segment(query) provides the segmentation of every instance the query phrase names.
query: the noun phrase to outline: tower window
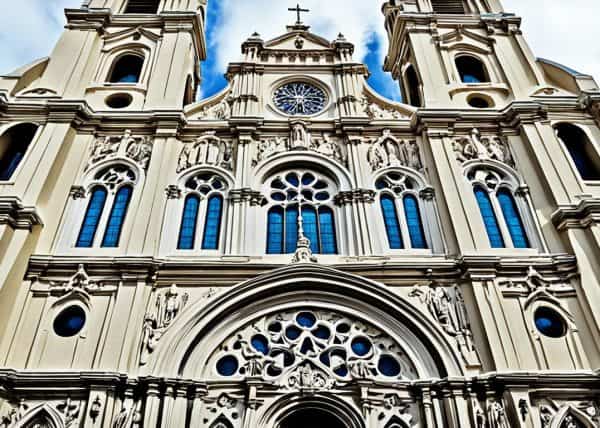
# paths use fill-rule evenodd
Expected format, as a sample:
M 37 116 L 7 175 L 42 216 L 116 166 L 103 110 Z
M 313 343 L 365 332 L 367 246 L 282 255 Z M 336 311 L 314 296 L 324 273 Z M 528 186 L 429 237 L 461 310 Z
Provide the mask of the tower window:
M 419 79 L 416 72 L 414 67 L 411 64 L 405 71 L 406 82 L 408 99 L 409 104 L 416 107 L 422 107 L 422 102 L 420 92 L 420 86 Z
M 0 181 L 5 181 L 10 180 L 15 171 L 20 164 L 37 132 L 39 126 L 27 123 L 17 125 L 12 127 L 3 134 L 0 138 Z
M 600 158 L 596 149 L 583 130 L 577 126 L 568 123 L 558 124 L 555 128 L 556 134 L 559 139 L 565 146 L 582 178 L 585 180 L 593 181 L 600 180 Z
M 129 0 L 126 7 L 125 12 L 126 13 L 153 14 L 157 14 L 160 0 Z
M 141 73 L 144 63 L 144 58 L 137 55 L 128 54 L 117 59 L 114 65 L 109 79 L 110 83 L 137 83 L 140 81 Z
M 472 56 L 467 55 L 463 55 L 456 58 L 455 63 L 461 79 L 462 83 L 480 83 L 489 82 L 489 79 L 487 71 L 482 61 Z
M 465 14 L 465 8 L 462 0 L 431 0 L 432 7 L 434 13 L 445 14 Z

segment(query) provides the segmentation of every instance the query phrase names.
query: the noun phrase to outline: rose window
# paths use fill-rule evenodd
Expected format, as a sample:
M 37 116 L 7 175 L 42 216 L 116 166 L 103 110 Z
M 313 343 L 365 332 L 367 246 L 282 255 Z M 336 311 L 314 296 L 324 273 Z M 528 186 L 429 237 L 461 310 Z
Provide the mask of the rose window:
M 274 92 L 273 100 L 276 107 L 281 111 L 290 115 L 313 115 L 319 113 L 324 110 L 327 100 L 327 96 L 323 90 L 311 84 L 303 82 L 291 82 L 280 87 Z

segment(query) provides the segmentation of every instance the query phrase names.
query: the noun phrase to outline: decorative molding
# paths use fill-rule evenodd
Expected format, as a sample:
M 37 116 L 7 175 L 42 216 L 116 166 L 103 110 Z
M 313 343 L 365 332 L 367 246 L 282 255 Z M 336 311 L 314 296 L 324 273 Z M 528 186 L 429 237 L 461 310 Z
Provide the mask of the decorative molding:
M 503 296 L 512 297 L 528 297 L 538 291 L 542 290 L 554 295 L 575 295 L 575 290 L 564 275 L 554 276 L 546 276 L 541 274 L 534 266 L 530 266 L 526 276 L 519 278 L 513 278 L 499 281 Z
M 560 231 L 568 229 L 585 229 L 597 224 L 600 223 L 600 199 L 594 198 L 587 198 L 575 205 L 560 206 L 552 215 L 552 221 L 558 230 Z
M 18 197 L 4 196 L 0 196 L 0 225 L 6 224 L 15 229 L 22 229 L 31 230 L 35 226 L 43 226 L 43 222 L 35 207 L 28 207 L 24 206 Z
M 497 136 L 486 136 L 482 137 L 480 131 L 475 127 L 468 137 L 460 137 L 452 142 L 453 147 L 457 160 L 461 163 L 473 160 L 495 160 L 501 162 L 514 168 L 515 164 L 514 159 L 512 155 L 507 140 Z
M 366 189 L 356 189 L 349 191 L 343 191 L 338 193 L 335 197 L 335 203 L 341 206 L 354 203 L 374 203 L 375 201 L 376 192 L 372 190 Z

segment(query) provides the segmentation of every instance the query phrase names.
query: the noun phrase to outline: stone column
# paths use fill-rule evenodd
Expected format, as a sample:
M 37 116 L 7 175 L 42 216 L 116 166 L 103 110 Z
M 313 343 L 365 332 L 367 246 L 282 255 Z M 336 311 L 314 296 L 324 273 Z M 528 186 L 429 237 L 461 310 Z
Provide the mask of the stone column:
M 161 403 L 160 390 L 160 386 L 158 382 L 154 381 L 148 384 L 147 391 L 146 395 L 147 395 L 146 401 L 144 421 L 143 426 L 146 428 L 157 428 L 158 424 L 158 417 Z

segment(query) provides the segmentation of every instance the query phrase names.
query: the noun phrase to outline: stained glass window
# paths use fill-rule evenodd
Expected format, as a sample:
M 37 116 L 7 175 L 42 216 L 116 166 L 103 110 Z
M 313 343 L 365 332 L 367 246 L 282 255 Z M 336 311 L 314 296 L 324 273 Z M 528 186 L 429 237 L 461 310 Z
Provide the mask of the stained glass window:
M 504 240 L 501 233 L 496 215 L 493 208 L 488 192 L 480 187 L 475 187 L 475 194 L 486 229 L 492 248 L 504 248 L 505 246 Z
M 132 192 L 132 187 L 128 186 L 125 186 L 120 188 L 115 197 L 114 203 L 111 211 L 108 223 L 101 247 L 110 248 L 118 247 L 120 238 Z
M 219 244 L 223 207 L 223 198 L 219 195 L 214 195 L 209 198 L 204 232 L 202 249 L 207 250 L 218 250 Z
M 395 200 L 391 195 L 386 194 L 381 196 L 380 203 L 387 234 L 389 245 L 391 249 L 400 249 L 404 248 L 400 226 L 395 205 Z
M 92 191 L 92 195 L 90 199 L 76 245 L 79 248 L 90 248 L 93 246 L 94 240 L 102 213 L 103 212 L 107 197 L 107 191 L 103 188 L 97 187 Z
M 421 249 L 426 249 L 428 248 L 418 203 L 417 199 L 412 195 L 408 195 L 403 198 L 405 212 L 411 244 L 412 248 Z
M 320 235 L 321 241 L 321 250 L 322 254 L 338 254 L 334 215 L 332 210 L 328 207 L 320 207 L 319 212 Z
M 286 253 L 294 253 L 296 249 L 297 245 L 298 237 L 298 206 L 291 206 L 286 209 L 285 227 L 285 231 Z
M 305 236 L 310 240 L 311 244 L 311 250 L 315 253 L 320 253 L 320 248 L 319 235 L 317 221 L 317 215 L 316 211 L 314 207 L 303 207 L 302 210 L 303 225 L 304 231 Z
M 267 229 L 268 230 L 267 243 L 267 254 L 279 254 L 283 253 L 283 208 L 279 207 L 274 207 L 269 210 Z
M 529 248 L 530 246 L 521 217 L 520 217 L 516 203 L 510 191 L 506 189 L 501 189 L 497 196 L 506 222 L 515 248 Z
M 183 250 L 190 250 L 194 249 L 199 210 L 200 200 L 196 195 L 189 195 L 185 201 L 183 215 L 180 229 L 178 245 L 178 249 Z
M 323 90 L 313 85 L 303 82 L 291 82 L 279 87 L 275 92 L 273 98 L 275 106 L 281 111 L 290 115 L 312 115 L 321 112 L 324 108 L 327 101 L 327 96 Z

